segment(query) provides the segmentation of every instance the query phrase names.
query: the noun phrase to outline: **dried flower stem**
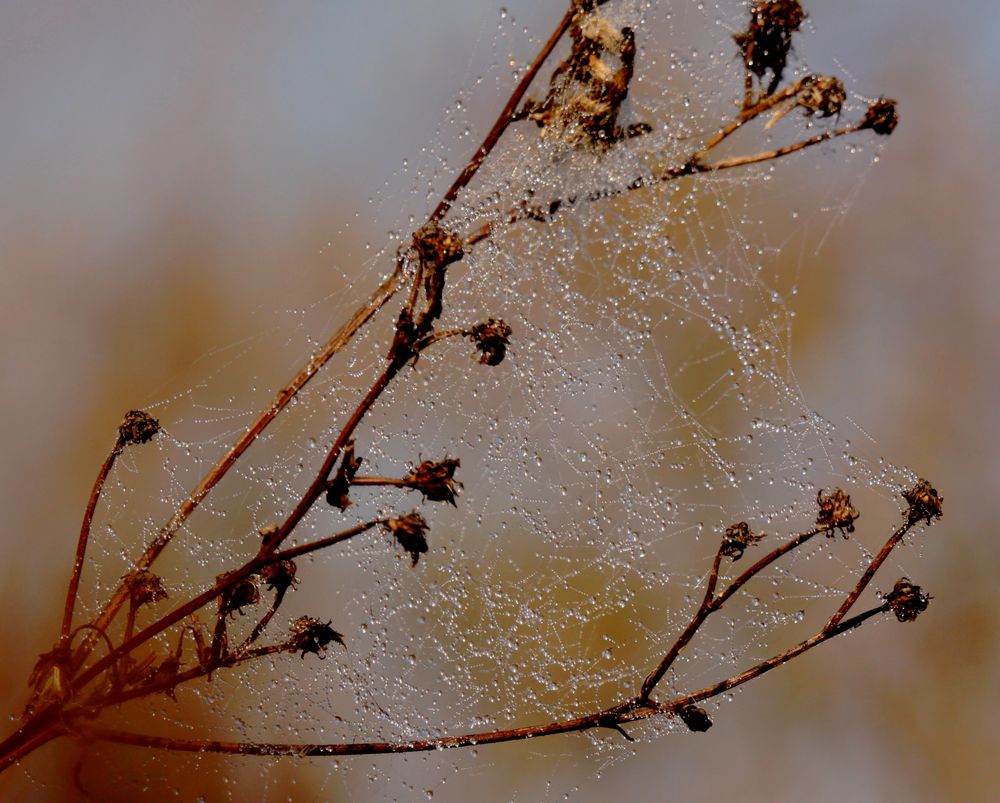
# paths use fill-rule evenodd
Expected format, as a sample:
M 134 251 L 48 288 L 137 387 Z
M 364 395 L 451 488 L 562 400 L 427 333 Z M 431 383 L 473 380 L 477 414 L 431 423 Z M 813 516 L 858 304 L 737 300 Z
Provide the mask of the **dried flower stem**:
M 855 628 L 874 616 L 886 612 L 890 606 L 886 603 L 822 631 L 789 649 L 736 675 L 665 703 L 633 700 L 585 716 L 526 727 L 465 734 L 431 739 L 393 742 L 359 742 L 324 744 L 305 744 L 242 742 L 191 739 L 140 734 L 83 722 L 74 723 L 70 728 L 82 737 L 138 746 L 187 752 L 267 756 L 325 756 L 405 753 L 478 746 L 588 730 L 595 728 L 612 728 L 657 716 L 672 715 L 680 709 L 693 703 L 709 699 L 753 680 L 832 638 Z
M 893 533 L 822 630 L 809 639 L 738 674 L 665 703 L 651 699 L 651 694 L 709 617 L 769 565 L 831 527 L 852 530 L 857 513 L 841 490 L 824 501 L 844 499 L 841 517 L 801 533 L 766 554 L 717 593 L 723 558 L 737 559 L 763 536 L 753 536 L 745 522 L 725 537 L 713 560 L 700 606 L 653 671 L 642 682 L 638 696 L 585 716 L 529 727 L 414 741 L 311 745 L 223 742 L 140 735 L 104 727 L 91 721 L 108 707 L 163 691 L 172 695 L 177 686 L 250 661 L 279 653 L 318 653 L 344 638 L 323 620 L 303 616 L 292 625 L 292 636 L 277 644 L 251 647 L 265 632 L 296 579 L 293 560 L 383 526 L 415 563 L 428 550 L 426 521 L 418 512 L 368 521 L 333 535 L 293 547 L 280 548 L 324 494 L 342 510 L 350 503 L 347 492 L 351 485 L 407 487 L 422 491 L 426 500 L 456 503 L 458 460 L 426 461 L 405 478 L 355 475 L 362 458 L 354 458 L 354 432 L 391 383 L 429 347 L 450 337 L 470 337 L 480 352 L 480 362 L 493 367 L 503 361 L 512 329 L 494 317 L 470 328 L 437 331 L 433 326 L 442 313 L 447 267 L 494 233 L 497 223 L 488 223 L 463 238 L 440 225 L 512 122 L 532 116 L 521 105 L 528 90 L 562 38 L 572 30 L 573 53 L 554 73 L 545 106 L 574 145 L 586 142 L 605 149 L 651 130 L 649 125 L 618 126 L 617 115 L 633 74 L 634 30 L 622 28 L 617 55 L 624 66 L 612 78 L 582 86 L 601 113 L 575 121 L 587 136 L 572 133 L 574 122 L 559 105 L 562 73 L 585 63 L 583 83 L 598 41 L 589 39 L 582 22 L 607 0 L 573 0 L 548 40 L 524 72 L 487 135 L 407 247 L 398 252 L 394 270 L 356 312 L 301 369 L 195 487 L 153 539 L 94 620 L 73 630 L 73 615 L 96 508 L 113 465 L 126 444 L 146 442 L 160 425 L 143 411 L 130 412 L 96 478 L 84 513 L 56 649 L 41 656 L 31 679 L 35 692 L 20 729 L 0 743 L 0 772 L 52 738 L 67 734 L 150 747 L 250 755 L 339 755 L 408 752 L 515 740 L 600 727 L 612 729 L 630 739 L 621 725 L 655 716 L 676 716 L 695 731 L 711 726 L 707 713 L 693 705 L 749 681 L 890 608 L 905 622 L 924 609 L 930 597 L 907 581 L 894 599 L 850 619 L 845 618 L 888 556 L 917 521 L 941 516 L 941 499 L 925 480 L 903 495 L 909 505 L 905 523 Z M 312 480 L 282 524 L 263 529 L 260 550 L 240 567 L 221 574 L 209 587 L 135 633 L 139 608 L 166 596 L 162 584 L 148 571 L 198 506 L 281 411 L 333 356 L 345 348 L 373 316 L 407 285 L 409 290 L 383 367 L 341 427 Z M 897 121 L 894 102 L 883 98 L 871 106 L 861 122 L 829 130 L 785 147 L 707 162 L 706 157 L 748 122 L 775 108 L 773 123 L 794 107 L 825 117 L 838 113 L 845 93 L 834 77 L 807 76 L 776 92 L 795 24 L 781 35 L 783 51 L 772 55 L 772 86 L 753 104 L 753 71 L 764 74 L 751 58 L 753 44 L 741 45 L 748 72 L 745 102 L 738 114 L 680 165 L 637 178 L 625 186 L 551 201 L 547 207 L 531 206 L 526 200 L 500 218 L 509 224 L 528 219 L 544 223 L 578 202 L 594 202 L 677 179 L 781 158 L 831 139 L 870 129 L 879 134 L 891 133 Z M 275 595 L 247 638 L 233 651 L 228 647 L 227 620 L 244 606 L 258 602 L 262 580 Z M 158 663 L 154 655 L 135 661 L 133 651 L 190 617 L 192 622 L 179 628 L 176 651 Z M 195 614 L 219 599 L 211 643 Z M 126 602 L 130 604 L 117 648 L 107 630 Z M 182 669 L 188 627 L 194 635 L 197 664 Z M 87 664 L 97 642 L 103 638 L 109 652 Z M 83 629 L 89 632 L 74 651 L 72 637 Z
M 69 645 L 73 616 L 94 515 L 103 487 L 118 456 L 122 452 L 123 444 L 118 439 L 102 465 L 94 482 L 84 515 L 75 555 L 73 569 L 67 592 L 60 634 L 60 645 L 65 648 Z

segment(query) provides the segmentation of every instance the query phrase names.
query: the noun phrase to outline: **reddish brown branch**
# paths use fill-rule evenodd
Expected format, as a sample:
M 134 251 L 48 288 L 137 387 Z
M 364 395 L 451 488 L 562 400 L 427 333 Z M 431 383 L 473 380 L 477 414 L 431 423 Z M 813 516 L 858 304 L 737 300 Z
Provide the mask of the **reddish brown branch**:
M 103 463 L 95 479 L 85 511 L 77 544 L 73 569 L 64 606 L 60 637 L 60 646 L 68 647 L 72 630 L 72 622 L 81 576 L 94 515 L 103 487 L 118 456 L 125 445 L 119 437 Z
M 858 626 L 868 619 L 889 609 L 887 603 L 824 630 L 803 642 L 738 674 L 712 685 L 665 703 L 633 700 L 584 716 L 538 725 L 419 740 L 391 742 L 361 742 L 322 744 L 293 744 L 191 739 L 140 734 L 83 722 L 75 723 L 72 730 L 82 737 L 138 746 L 188 752 L 267 756 L 327 756 L 405 753 L 484 745 L 601 728 L 610 728 L 660 715 L 671 715 L 688 705 L 714 697 L 760 676 L 834 637 Z
M 915 523 L 913 520 L 908 520 L 901 525 L 889 538 L 864 572 L 854 588 L 828 622 L 825 629 L 836 628 L 843 618 L 847 614 L 873 578 L 875 574 L 894 549 Z

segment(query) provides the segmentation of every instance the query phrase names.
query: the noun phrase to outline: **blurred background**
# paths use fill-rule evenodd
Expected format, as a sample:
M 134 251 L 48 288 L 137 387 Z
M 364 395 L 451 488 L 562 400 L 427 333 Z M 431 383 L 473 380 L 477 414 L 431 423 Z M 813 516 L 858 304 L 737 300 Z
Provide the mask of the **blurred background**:
M 499 59 L 531 57 L 525 36 L 497 35 L 501 5 L 480 1 L 424 0 L 414 3 L 79 3 L 40 0 L 0 4 L 0 390 L 0 510 L 1 712 L 19 713 L 31 667 L 56 630 L 79 518 L 96 469 L 124 412 L 202 381 L 205 354 L 255 336 L 255 323 L 275 309 L 295 310 L 329 296 L 349 306 L 372 288 L 386 265 L 351 273 L 390 229 L 407 229 L 406 214 L 427 211 L 403 160 L 428 161 L 425 146 L 445 153 L 456 170 L 506 96 L 500 81 L 475 82 Z M 991 801 L 1000 776 L 991 745 L 1000 744 L 1000 648 L 990 500 L 1000 485 L 1000 339 L 997 335 L 1000 161 L 994 141 L 1000 126 L 1000 8 L 986 0 L 944 4 L 921 0 L 809 0 L 810 23 L 797 48 L 813 69 L 839 73 L 856 91 L 890 94 L 899 101 L 902 123 L 864 180 L 853 186 L 833 235 L 801 269 L 792 360 L 808 403 L 833 419 L 848 418 L 878 442 L 871 448 L 930 477 L 945 496 L 946 517 L 928 533 L 917 581 L 936 597 L 919 623 L 858 633 L 753 684 L 708 734 L 659 738 L 638 746 L 636 756 L 601 769 L 584 763 L 570 736 L 526 746 L 499 746 L 450 763 L 434 757 L 365 760 L 329 765 L 276 762 L 266 799 L 405 800 L 433 787 L 435 800 L 549 800 L 635 799 L 785 801 Z M 0 778 L 0 797 L 14 800 L 73 800 L 74 748 L 51 746 Z M 177 785 L 179 799 L 256 799 L 252 762 L 205 760 L 196 786 Z M 830 201 L 817 179 L 837 161 L 783 163 L 801 208 Z M 506 14 L 538 36 L 551 29 L 565 4 L 507 0 Z M 462 96 L 471 136 L 442 127 L 442 112 Z M 265 338 L 254 357 L 287 373 L 286 354 L 270 354 Z M 116 799 L 89 773 L 83 786 L 98 799 Z M 167 790 L 152 788 L 147 799 L 167 799 Z

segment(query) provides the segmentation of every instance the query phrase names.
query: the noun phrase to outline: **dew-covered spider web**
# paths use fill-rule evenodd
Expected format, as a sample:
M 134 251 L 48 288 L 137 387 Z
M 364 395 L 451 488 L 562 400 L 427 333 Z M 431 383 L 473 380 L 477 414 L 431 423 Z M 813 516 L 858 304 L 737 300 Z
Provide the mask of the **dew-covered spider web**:
M 761 550 L 814 525 L 817 491 L 843 486 L 864 514 L 855 537 L 820 538 L 766 572 L 709 622 L 661 683 L 655 695 L 663 700 L 730 676 L 815 632 L 899 518 L 899 493 L 915 476 L 883 460 L 867 435 L 817 413 L 797 379 L 796 332 L 824 299 L 800 303 L 799 288 L 878 153 L 870 135 L 844 139 L 777 161 L 623 191 L 634 181 L 678 165 L 733 116 L 743 93 L 743 70 L 731 36 L 747 24 L 743 3 L 613 1 L 599 10 L 612 30 L 635 29 L 636 71 L 620 122 L 649 124 L 651 131 L 602 149 L 546 135 L 529 119 L 514 124 L 442 225 L 467 237 L 489 223 L 492 232 L 449 269 L 440 331 L 501 317 L 513 329 L 507 358 L 495 368 L 480 364 L 468 339 L 453 337 L 433 346 L 395 381 L 354 433 L 361 475 L 403 477 L 424 459 L 459 458 L 462 488 L 455 508 L 400 488 L 354 487 L 346 512 L 319 501 L 288 543 L 303 544 L 371 519 L 420 511 L 429 524 L 428 550 L 416 566 L 381 528 L 298 562 L 298 580 L 260 640 L 280 642 L 297 616 L 315 616 L 345 636 L 322 656 L 280 654 L 176 689 L 178 694 L 107 716 L 133 730 L 183 737 L 286 742 L 403 741 L 534 724 L 587 714 L 632 696 L 691 617 L 723 530 L 739 521 L 768 534 Z M 206 353 L 197 385 L 168 391 L 145 407 L 164 428 L 148 447 L 127 451 L 111 475 L 99 513 L 81 605 L 92 614 L 198 480 L 252 422 L 293 372 L 375 289 L 489 125 L 488 104 L 499 107 L 549 31 L 524 28 L 514 4 L 492 12 L 476 42 L 493 60 L 444 113 L 439 139 L 401 166 L 361 214 L 387 234 L 360 255 L 331 254 L 331 284 L 294 311 L 263 309 L 248 338 Z M 155 567 L 170 596 L 155 611 L 177 605 L 256 552 L 260 529 L 282 521 L 303 493 L 341 427 L 382 368 L 404 292 L 400 292 L 304 389 L 188 520 Z M 177 756 L 100 746 L 94 752 L 130 757 L 111 771 L 122 788 L 191 791 L 199 776 L 255 783 L 262 799 L 412 799 L 433 789 L 437 799 L 466 799 L 479 782 L 495 785 L 490 800 L 523 799 L 510 777 L 513 749 L 488 747 L 427 757 L 308 760 Z M 516 748 L 572 771 L 534 795 L 559 796 L 609 764 L 628 760 L 636 747 L 612 730 L 598 729 Z M 769 131 L 753 125 L 727 145 L 725 155 L 751 153 L 804 139 L 829 123 L 790 113 Z M 265 590 L 262 601 L 229 620 L 231 642 L 248 633 L 273 597 Z M 686 727 L 667 719 L 628 728 L 637 740 Z M 787 81 L 807 73 L 805 45 L 789 64 Z M 565 43 L 531 89 L 540 99 Z M 863 115 L 867 98 L 851 95 L 842 116 Z M 511 211 L 535 207 L 538 218 L 510 221 Z M 176 646 L 173 629 L 156 643 L 163 655 Z M 199 614 L 210 630 L 215 606 Z

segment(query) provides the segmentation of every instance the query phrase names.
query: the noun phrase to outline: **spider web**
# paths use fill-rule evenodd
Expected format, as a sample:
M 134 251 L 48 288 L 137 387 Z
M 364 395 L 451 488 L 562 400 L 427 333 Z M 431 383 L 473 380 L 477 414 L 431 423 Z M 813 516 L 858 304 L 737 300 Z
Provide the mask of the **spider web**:
M 331 646 L 325 661 L 284 655 L 195 684 L 127 716 L 129 728 L 181 736 L 300 742 L 408 740 L 543 722 L 589 713 L 632 695 L 693 614 L 721 532 L 743 520 L 773 543 L 813 525 L 817 490 L 843 485 L 870 520 L 890 524 L 846 543 L 824 539 L 777 564 L 705 627 L 657 689 L 662 698 L 727 677 L 812 633 L 898 515 L 894 495 L 914 478 L 911 472 L 865 454 L 807 402 L 796 378 L 792 347 L 799 276 L 842 213 L 872 157 L 870 150 L 841 144 L 788 161 L 668 183 L 593 202 L 568 203 L 549 221 L 506 222 L 512 207 L 614 190 L 683 160 L 730 116 L 743 88 L 730 34 L 745 25 L 743 4 L 613 2 L 600 10 L 615 27 L 635 27 L 640 55 L 623 122 L 650 122 L 653 131 L 600 153 L 541 136 L 532 123 L 516 123 L 444 222 L 447 229 L 467 235 L 489 222 L 494 233 L 449 270 L 441 330 L 501 317 L 514 329 L 508 358 L 493 370 L 478 363 L 465 339 L 444 340 L 390 388 L 355 434 L 364 474 L 402 476 L 424 459 L 459 458 L 464 489 L 454 510 L 399 489 L 355 488 L 346 513 L 318 504 L 294 534 L 301 544 L 372 518 L 420 510 L 430 523 L 430 550 L 415 568 L 380 531 L 299 561 L 299 580 L 266 633 L 279 640 L 295 617 L 313 614 L 345 634 L 347 649 Z M 506 9 L 495 29 L 479 38 L 493 52 L 493 65 L 446 111 L 437 143 L 393 175 L 365 213 L 390 229 L 384 243 L 365 252 L 361 268 L 340 269 L 329 295 L 275 315 L 251 337 L 205 355 L 205 380 L 146 407 L 165 427 L 150 447 L 127 451 L 109 480 L 95 534 L 98 574 L 80 602 L 91 615 L 201 476 L 265 407 L 293 369 L 366 298 L 478 137 L 467 106 L 488 87 L 508 88 L 539 41 Z M 383 362 L 399 305 L 395 301 L 295 399 L 184 526 L 157 566 L 174 603 L 208 586 L 216 575 L 255 554 L 261 529 L 287 515 Z M 307 760 L 276 773 L 264 760 L 135 754 L 113 774 L 121 788 L 183 788 L 177 770 L 228 774 L 234 790 L 253 782 L 266 799 L 320 794 L 354 800 L 408 798 L 436 789 L 438 798 L 459 799 L 484 778 L 505 778 L 513 752 L 493 757 L 487 748 L 454 755 L 345 761 Z M 536 795 L 559 796 L 592 772 L 633 755 L 633 746 L 608 730 L 517 748 L 557 780 Z M 746 152 L 807 135 L 807 123 L 788 118 L 773 134 L 752 134 L 734 148 Z M 795 181 L 829 184 L 814 212 L 799 210 Z M 675 723 L 635 725 L 634 735 L 650 739 Z M 249 632 L 257 618 L 251 612 L 231 624 L 232 633 Z M 157 647 L 165 654 L 177 641 L 171 633 Z

